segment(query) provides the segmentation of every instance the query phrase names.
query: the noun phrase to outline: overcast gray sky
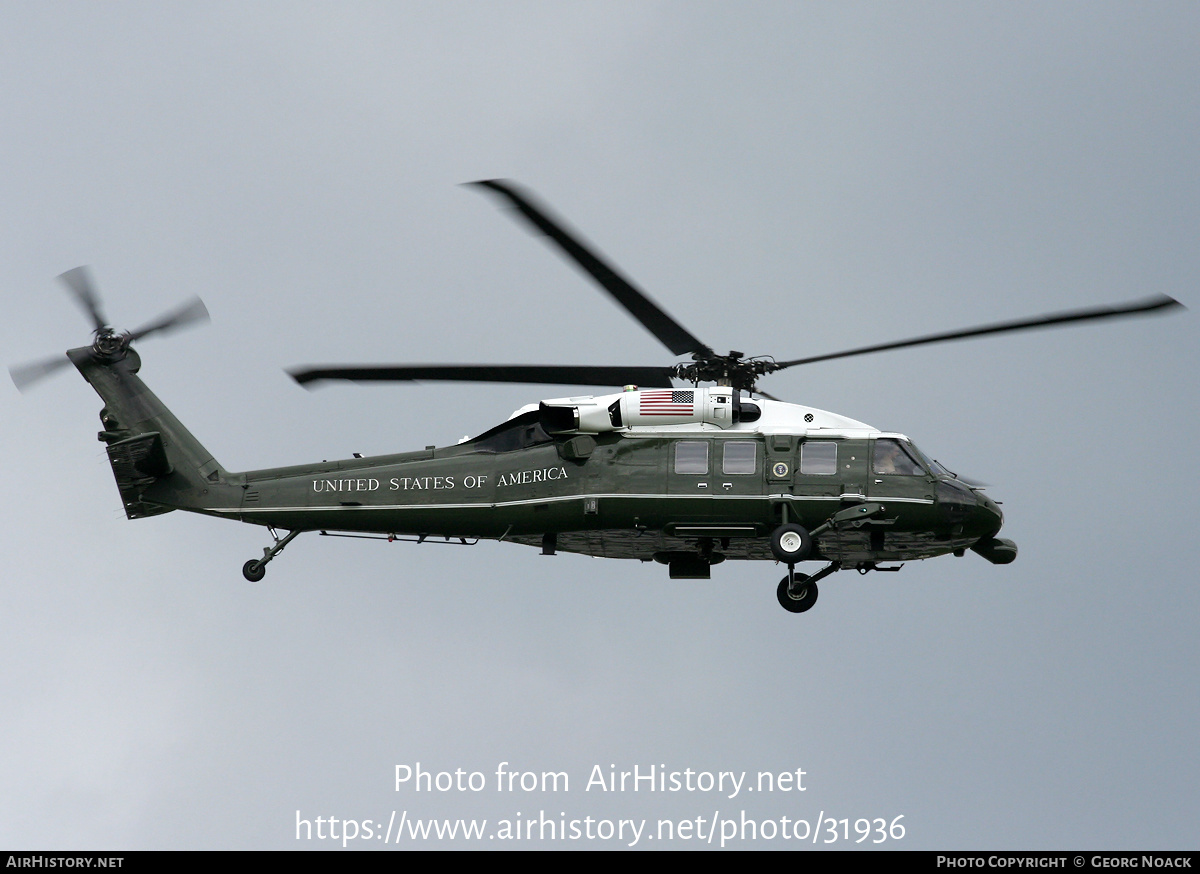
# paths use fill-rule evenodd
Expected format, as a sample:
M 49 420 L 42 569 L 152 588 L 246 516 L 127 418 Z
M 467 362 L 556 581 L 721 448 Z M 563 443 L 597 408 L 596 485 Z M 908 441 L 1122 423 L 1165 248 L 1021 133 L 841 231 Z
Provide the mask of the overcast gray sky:
M 268 542 L 264 530 L 181 513 L 126 522 L 97 432 L 99 400 L 72 370 L 23 395 L 2 386 L 6 500 L 0 597 L 0 845 L 9 848 L 297 848 L 295 816 L 384 821 L 390 816 L 569 819 L 848 818 L 903 819 L 902 848 L 1196 848 L 1200 777 L 1195 539 L 1200 205 L 1200 7 L 1192 3 L 0 3 L 0 233 L 5 363 L 20 363 L 88 342 L 88 324 L 53 278 L 76 264 L 92 264 L 113 323 L 133 328 L 195 293 L 208 303 L 212 325 L 142 344 L 143 378 L 229 470 L 449 444 L 560 388 L 449 385 L 298 388 L 283 368 L 327 361 L 669 364 L 669 353 L 550 250 L 462 181 L 511 177 L 536 190 L 698 336 L 718 349 L 791 358 L 984 322 L 1168 293 L 1194 308 L 1184 314 L 909 350 L 794 369 L 763 383 L 773 394 L 905 433 L 951 468 L 990 483 L 1021 556 L 1002 568 L 970 555 L 907 565 L 899 574 L 831 577 L 814 611 L 793 617 L 775 603 L 778 566 L 728 562 L 707 582 L 668 581 L 665 568 L 485 544 L 469 549 L 300 537 L 253 586 L 239 572 Z M 804 793 L 585 792 L 595 766 L 806 773 Z M 394 792 L 396 765 L 489 774 L 484 792 Z M 567 792 L 497 793 L 492 775 L 501 761 L 518 771 L 567 771 Z M 524 846 L 615 848 L 617 840 L 520 844 Z M 796 840 L 731 845 L 790 848 Z

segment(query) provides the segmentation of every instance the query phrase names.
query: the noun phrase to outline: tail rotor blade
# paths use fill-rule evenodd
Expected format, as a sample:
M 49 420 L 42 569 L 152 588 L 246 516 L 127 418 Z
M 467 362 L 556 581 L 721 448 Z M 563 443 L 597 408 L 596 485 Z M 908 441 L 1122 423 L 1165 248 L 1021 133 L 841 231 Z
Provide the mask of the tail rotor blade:
M 49 359 L 9 368 L 10 375 L 15 385 L 19 391 L 24 392 L 32 385 L 69 364 L 70 360 L 64 354 Z
M 128 335 L 131 342 L 153 333 L 163 333 L 180 328 L 192 323 L 208 321 L 210 317 L 206 307 L 200 297 L 195 297 L 183 305 L 152 322 L 132 332 Z
M 80 266 L 60 274 L 58 278 L 67 286 L 93 321 L 95 330 L 99 331 L 104 329 L 108 323 L 101 310 L 99 297 L 87 266 Z

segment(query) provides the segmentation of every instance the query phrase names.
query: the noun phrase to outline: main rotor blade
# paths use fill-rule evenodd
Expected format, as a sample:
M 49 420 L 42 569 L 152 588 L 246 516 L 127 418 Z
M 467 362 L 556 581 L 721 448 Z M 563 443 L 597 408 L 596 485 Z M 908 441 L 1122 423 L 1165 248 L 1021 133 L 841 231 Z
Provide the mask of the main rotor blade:
M 673 368 L 661 367 L 503 365 L 378 365 L 361 367 L 333 366 L 295 369 L 288 372 L 301 385 L 328 379 L 343 379 L 357 381 L 467 381 L 569 385 L 592 385 L 616 387 L 631 383 L 640 385 L 669 387 Z
M 60 274 L 58 278 L 69 288 L 86 311 L 91 317 L 96 331 L 101 331 L 108 323 L 101 311 L 99 298 L 87 266 L 80 266 Z
M 10 375 L 15 385 L 19 391 L 23 392 L 31 385 L 71 363 L 64 353 L 53 358 L 9 368 Z
M 175 309 L 165 314 L 158 319 L 130 333 L 129 340 L 134 341 L 154 332 L 165 332 L 179 328 L 198 321 L 209 321 L 209 314 L 202 300 L 197 296 Z
M 713 354 L 713 350 L 689 332 L 603 259 L 596 251 L 585 244 L 577 233 L 568 231 L 562 221 L 551 218 L 545 208 L 535 203 L 531 196 L 521 191 L 511 182 L 499 180 L 481 180 L 471 184 L 494 191 L 509 201 L 516 210 L 535 228 L 552 239 L 570 259 L 591 276 L 673 353 L 678 356 L 693 353 L 709 356 Z
M 1133 316 L 1176 307 L 1184 307 L 1181 303 L 1166 295 L 1159 295 L 1146 299 L 1113 306 L 1097 307 L 1054 313 L 1026 319 L 1002 322 L 978 327 L 923 336 L 915 338 L 778 363 L 772 372 L 794 366 L 894 349 L 993 334 L 1034 329 L 1069 323 Z

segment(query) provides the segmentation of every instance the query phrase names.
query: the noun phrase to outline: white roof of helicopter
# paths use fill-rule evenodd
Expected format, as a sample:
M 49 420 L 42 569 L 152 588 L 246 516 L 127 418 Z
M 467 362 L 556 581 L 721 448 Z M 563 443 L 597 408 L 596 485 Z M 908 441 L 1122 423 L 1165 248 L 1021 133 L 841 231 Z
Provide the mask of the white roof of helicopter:
M 804 434 L 845 438 L 866 438 L 884 433 L 867 424 L 832 412 L 802 405 L 766 399 L 749 392 L 743 392 L 742 397 L 761 408 L 761 416 L 753 422 L 741 422 L 727 426 L 698 421 L 675 424 L 637 424 L 615 429 L 615 433 L 630 437 L 703 433 L 709 436 L 748 434 Z M 606 405 L 625 393 L 600 396 L 576 396 L 543 400 L 539 403 L 525 405 L 512 413 L 510 418 L 539 409 L 541 403 L 554 406 L 602 403 Z M 714 386 L 680 390 L 694 390 L 700 392 L 733 392 L 728 387 Z M 889 432 L 889 436 L 907 438 Z

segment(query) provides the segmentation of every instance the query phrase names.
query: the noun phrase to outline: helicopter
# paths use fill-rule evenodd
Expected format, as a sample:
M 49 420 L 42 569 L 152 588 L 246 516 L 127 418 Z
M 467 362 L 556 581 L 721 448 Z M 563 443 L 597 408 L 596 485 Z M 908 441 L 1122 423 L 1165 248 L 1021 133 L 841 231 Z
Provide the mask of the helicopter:
M 787 612 L 805 613 L 817 602 L 819 583 L 837 571 L 896 572 L 907 562 L 970 551 L 997 565 L 1015 561 L 1017 544 L 1000 536 L 1004 514 L 980 484 L 961 477 L 926 455 L 908 438 L 832 412 L 782 401 L 757 387 L 759 379 L 789 367 L 901 348 L 1073 323 L 1128 317 L 1183 308 L 1167 295 L 962 329 L 792 360 L 716 352 L 694 336 L 526 190 L 509 181 L 488 180 L 470 184 L 497 198 L 602 288 L 683 363 L 661 366 L 409 364 L 303 366 L 289 371 L 296 382 L 310 387 L 323 381 L 468 381 L 622 387 L 605 394 L 550 398 L 519 408 L 506 421 L 453 445 L 392 454 L 238 472 L 226 470 L 142 382 L 135 341 L 209 318 L 199 298 L 134 331 L 119 333 L 107 323 L 90 271 L 80 266 L 59 276 L 94 324 L 93 342 L 42 362 L 9 369 L 19 390 L 70 363 L 102 398 L 100 441 L 104 443 L 127 518 L 136 519 L 181 510 L 264 526 L 274 542 L 241 568 L 249 582 L 263 581 L 267 566 L 301 533 L 425 543 L 432 538 L 468 545 L 488 540 L 529 545 L 550 556 L 562 552 L 663 563 L 671 579 L 709 579 L 714 566 L 729 560 L 773 561 L 787 567 L 776 588 L 777 601 Z M 810 575 L 795 570 L 806 560 L 825 564 Z

